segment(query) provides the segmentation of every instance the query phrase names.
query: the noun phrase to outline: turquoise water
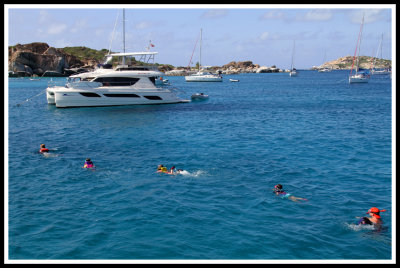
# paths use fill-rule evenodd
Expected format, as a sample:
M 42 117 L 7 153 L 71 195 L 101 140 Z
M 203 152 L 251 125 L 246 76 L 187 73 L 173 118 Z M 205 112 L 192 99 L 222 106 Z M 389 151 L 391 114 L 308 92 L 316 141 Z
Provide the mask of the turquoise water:
M 197 91 L 210 95 L 209 100 L 195 103 L 141 106 L 81 108 L 60 109 L 47 104 L 44 92 L 49 80 L 9 79 L 8 140 L 8 239 L 8 256 L 10 260 L 328 260 L 390 260 L 392 256 L 392 142 L 391 131 L 392 117 L 391 78 L 373 76 L 368 84 L 348 84 L 346 70 L 323 73 L 303 71 L 294 79 L 285 74 L 246 74 L 225 76 L 223 83 L 186 83 L 183 77 L 167 77 L 173 85 L 183 90 L 182 96 L 188 98 Z M 382 214 L 383 230 L 357 227 L 354 223 L 372 206 L 388 210 Z M 309 199 L 298 203 L 276 197 L 271 190 L 278 182 L 292 195 Z M 158 164 L 185 170 L 186 174 L 177 176 L 155 173 Z M 82 169 L 86 157 L 90 157 L 96 166 L 95 170 Z M 46 156 L 37 153 L 41 142 L 52 151 Z M 229 78 L 241 79 L 239 83 L 229 83 Z

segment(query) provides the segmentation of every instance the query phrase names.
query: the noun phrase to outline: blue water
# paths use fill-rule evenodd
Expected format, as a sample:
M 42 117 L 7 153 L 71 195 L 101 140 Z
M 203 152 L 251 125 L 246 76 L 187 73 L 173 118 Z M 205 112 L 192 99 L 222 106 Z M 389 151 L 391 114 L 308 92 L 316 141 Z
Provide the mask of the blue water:
M 44 92 L 49 80 L 9 79 L 8 140 L 8 210 L 9 260 L 39 259 L 68 260 L 175 260 L 390 260 L 392 256 L 392 91 L 390 77 L 372 77 L 368 84 L 348 84 L 348 70 L 323 73 L 302 70 L 297 78 L 290 78 L 288 74 L 245 74 L 226 76 L 223 83 L 186 83 L 183 77 L 167 77 L 173 85 L 183 90 L 182 96 L 188 98 L 197 91 L 210 95 L 209 100 L 194 103 L 142 106 L 75 108 L 60 109 L 47 104 Z M 382 230 L 360 228 L 354 224 L 371 206 L 387 210 L 381 214 L 384 223 Z M 271 190 L 278 182 L 292 195 L 309 199 L 298 203 L 276 197 Z M 158 163 L 187 171 L 186 175 L 155 174 Z M 95 170 L 82 169 L 86 157 L 90 157 L 96 166 Z M 52 151 L 46 156 L 37 153 L 41 142 Z M 230 77 L 240 79 L 239 83 L 228 82 Z

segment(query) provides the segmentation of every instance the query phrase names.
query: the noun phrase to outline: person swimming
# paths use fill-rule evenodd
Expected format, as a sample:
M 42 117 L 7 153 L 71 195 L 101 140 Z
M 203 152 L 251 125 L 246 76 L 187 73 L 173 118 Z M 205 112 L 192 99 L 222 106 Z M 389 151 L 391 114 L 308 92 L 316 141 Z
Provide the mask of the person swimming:
M 298 202 L 302 200 L 303 201 L 308 201 L 307 199 L 299 197 L 296 197 L 291 194 L 286 192 L 283 190 L 283 186 L 280 184 L 276 184 L 273 190 L 276 195 L 284 199 L 290 199 L 291 201 Z
M 158 164 L 157 173 L 168 173 L 168 171 L 167 167 L 163 166 L 161 163 L 159 166 Z
M 45 148 L 45 144 L 41 144 L 40 147 L 39 153 L 48 153 L 49 151 L 49 149 Z
M 169 171 L 168 171 L 167 167 L 164 166 L 160 164 L 157 169 L 157 173 L 164 173 L 168 174 L 173 175 L 177 174 L 177 172 L 175 172 L 175 166 L 172 166 Z
M 361 225 L 372 225 L 379 226 L 383 223 L 382 222 L 380 214 L 379 216 L 380 212 L 383 212 L 387 210 L 381 210 L 375 207 L 371 207 L 366 214 L 369 214 L 370 217 L 363 217 L 359 220 L 358 224 Z
M 90 158 L 87 158 L 85 161 L 83 168 L 94 168 L 94 165 Z

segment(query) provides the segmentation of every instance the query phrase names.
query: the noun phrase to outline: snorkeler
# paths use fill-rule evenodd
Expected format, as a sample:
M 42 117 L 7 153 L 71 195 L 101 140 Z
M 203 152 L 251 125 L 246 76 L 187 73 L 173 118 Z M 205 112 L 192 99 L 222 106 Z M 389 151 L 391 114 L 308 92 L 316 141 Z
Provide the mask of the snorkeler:
M 49 152 L 49 149 L 45 148 L 45 144 L 41 144 L 40 147 L 39 153 L 45 153 Z
M 168 173 L 168 171 L 167 167 L 163 166 L 161 163 L 159 166 L 158 164 L 157 173 Z
M 379 210 L 379 209 L 375 207 L 371 207 L 366 214 L 369 214 L 370 217 L 363 217 L 359 220 L 358 224 L 363 225 L 365 224 L 369 225 L 373 225 L 378 226 L 382 224 L 381 216 L 378 214 L 381 212 L 387 211 L 385 210 Z
M 90 158 L 87 158 L 84 164 L 83 168 L 94 168 L 94 165 Z
M 307 199 L 299 197 L 296 197 L 288 193 L 283 190 L 283 186 L 280 184 L 276 184 L 273 190 L 276 195 L 282 198 L 286 198 L 291 200 L 295 202 L 299 202 L 300 200 L 307 201 L 308 201 Z
M 170 172 L 169 170 L 168 174 L 175 174 L 175 173 L 174 169 L 175 171 L 175 166 L 171 167 Z

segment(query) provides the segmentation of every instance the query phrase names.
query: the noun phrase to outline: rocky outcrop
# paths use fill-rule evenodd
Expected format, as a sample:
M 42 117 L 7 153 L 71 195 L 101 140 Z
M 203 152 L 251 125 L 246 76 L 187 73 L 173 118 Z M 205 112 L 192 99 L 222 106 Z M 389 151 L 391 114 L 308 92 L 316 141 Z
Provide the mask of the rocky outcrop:
M 47 74 L 51 74 L 51 76 L 68 76 L 66 69 L 73 67 L 81 67 L 86 64 L 74 56 L 66 53 L 59 49 L 52 47 L 45 43 L 32 43 L 24 45 L 18 44 L 15 46 L 9 48 L 8 68 L 9 72 L 17 73 L 21 76 L 30 76 L 34 75 L 43 76 Z
M 346 56 L 338 59 L 327 62 L 326 62 L 320 66 L 315 66 L 311 69 L 317 69 L 328 68 L 336 70 L 351 69 L 353 62 L 354 57 L 352 56 Z M 360 62 L 359 67 L 365 69 L 371 69 L 372 67 L 379 68 L 391 68 L 391 61 L 389 60 L 378 59 L 373 57 L 365 56 L 360 56 L 359 59 Z
M 233 61 L 221 67 L 215 66 L 210 68 L 210 71 L 214 73 L 224 74 L 228 74 L 251 73 L 275 73 L 282 72 L 284 71 L 274 66 L 269 67 L 257 65 L 259 64 L 254 64 L 250 61 L 238 62 Z M 174 69 L 165 73 L 165 75 L 170 76 L 183 76 L 191 74 L 197 72 L 194 70 L 189 70 L 182 68 Z
M 189 75 L 193 73 L 195 73 L 195 71 L 189 71 L 185 69 L 181 68 L 177 68 L 179 69 L 173 69 L 169 71 L 163 72 L 166 74 L 164 75 L 171 76 L 184 76 Z

